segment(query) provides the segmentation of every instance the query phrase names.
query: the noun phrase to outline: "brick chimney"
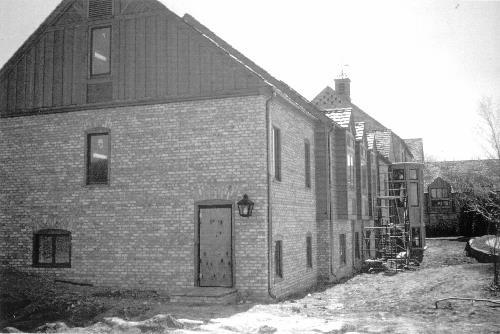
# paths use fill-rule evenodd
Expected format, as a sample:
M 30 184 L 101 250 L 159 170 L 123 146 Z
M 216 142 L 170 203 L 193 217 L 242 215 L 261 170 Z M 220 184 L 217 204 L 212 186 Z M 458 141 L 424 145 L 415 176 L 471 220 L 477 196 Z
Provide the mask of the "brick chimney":
M 351 101 L 350 94 L 350 79 L 348 78 L 338 78 L 340 79 L 335 79 L 335 91 L 337 94 L 337 96 L 341 97 L 348 100 L 349 102 Z

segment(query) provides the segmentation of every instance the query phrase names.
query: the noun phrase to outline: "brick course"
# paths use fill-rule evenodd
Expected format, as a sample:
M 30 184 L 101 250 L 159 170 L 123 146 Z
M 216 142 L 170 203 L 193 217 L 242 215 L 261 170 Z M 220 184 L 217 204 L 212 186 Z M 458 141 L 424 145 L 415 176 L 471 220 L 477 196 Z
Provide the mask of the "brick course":
M 275 295 L 282 296 L 305 289 L 315 284 L 317 279 L 317 269 L 316 210 L 315 179 L 314 175 L 315 167 L 315 145 L 314 130 L 315 124 L 313 120 L 296 110 L 280 99 L 274 99 L 270 106 L 271 124 L 281 130 L 281 181 L 272 180 L 272 200 L 273 246 L 275 240 L 282 240 L 283 254 L 283 279 L 274 277 L 274 284 L 273 291 Z M 307 139 L 311 145 L 311 167 L 312 175 L 310 188 L 305 187 L 305 172 L 304 143 Z M 311 269 L 306 267 L 306 235 L 312 236 L 313 265 Z
M 235 288 L 259 297 L 267 294 L 267 212 L 265 132 L 265 96 L 248 97 L 119 108 L 1 119 L 0 155 L 1 163 L 1 184 L 0 211 L 1 227 L 0 260 L 2 264 L 108 286 L 165 290 L 194 285 L 194 255 L 195 201 L 221 199 L 236 202 L 246 192 L 255 203 L 254 215 L 245 219 L 234 213 L 234 259 Z M 32 268 L 32 235 L 42 228 L 61 228 L 72 232 L 72 268 Z M 85 186 L 84 146 L 86 129 L 105 126 L 111 130 L 111 169 L 109 186 Z

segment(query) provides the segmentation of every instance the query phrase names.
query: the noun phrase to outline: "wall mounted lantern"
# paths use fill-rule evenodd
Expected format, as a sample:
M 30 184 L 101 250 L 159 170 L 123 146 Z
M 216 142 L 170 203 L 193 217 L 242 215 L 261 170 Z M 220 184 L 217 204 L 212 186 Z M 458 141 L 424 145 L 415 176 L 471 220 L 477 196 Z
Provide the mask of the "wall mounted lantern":
M 247 194 L 246 193 L 243 197 L 243 199 L 237 202 L 239 212 L 240 216 L 245 217 L 249 217 L 252 215 L 252 211 L 254 206 L 254 202 L 250 201 Z

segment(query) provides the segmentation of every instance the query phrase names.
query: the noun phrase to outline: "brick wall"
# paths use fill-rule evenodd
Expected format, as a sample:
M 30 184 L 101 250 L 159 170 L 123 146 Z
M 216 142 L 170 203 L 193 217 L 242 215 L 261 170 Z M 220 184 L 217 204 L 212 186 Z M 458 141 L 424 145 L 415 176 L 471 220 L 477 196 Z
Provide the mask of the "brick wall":
M 276 97 L 270 104 L 270 117 L 271 125 L 280 129 L 281 137 L 281 181 L 272 180 L 272 202 L 273 246 L 275 240 L 282 240 L 283 254 L 283 278 L 274 277 L 274 284 L 273 291 L 276 296 L 283 296 L 299 290 L 303 290 L 315 284 L 317 275 L 317 252 L 316 228 L 315 163 L 315 144 L 314 131 L 315 123 L 308 117 L 280 99 Z M 307 139 L 311 145 L 311 188 L 306 188 L 305 183 L 305 175 L 304 142 Z M 306 266 L 306 237 L 309 233 L 312 237 L 313 263 L 312 269 Z
M 336 205 L 334 211 L 335 217 L 338 219 L 347 219 L 349 214 L 348 193 L 347 170 L 347 163 L 346 156 L 347 152 L 346 141 L 346 131 L 343 129 L 337 129 L 334 134 L 334 158 L 335 174 L 334 183 L 336 198 Z
M 0 221 L 0 260 L 2 264 L 106 286 L 167 290 L 194 285 L 194 257 L 195 201 L 220 199 L 237 202 L 245 192 L 255 203 L 254 215 L 246 219 L 234 213 L 234 279 L 236 289 L 262 296 L 267 295 L 267 224 L 265 96 L 235 98 L 86 111 L 4 119 L 0 119 Z M 34 232 L 44 228 L 62 228 L 72 232 L 72 268 L 32 268 L 32 237 Z M 109 186 L 84 186 L 84 130 L 105 126 L 111 130 L 111 165 Z M 301 188 L 294 199 L 302 205 L 281 219 L 278 209 L 276 221 L 284 234 L 298 229 L 284 245 L 305 245 L 305 230 L 315 233 L 310 220 L 315 216 L 312 191 Z M 292 166 L 290 162 L 298 141 L 303 142 L 304 132 L 295 138 L 300 117 L 283 119 L 284 149 L 284 185 L 291 181 L 303 186 L 303 175 L 288 175 L 295 169 L 301 172 L 302 150 L 298 149 L 299 160 Z M 304 250 L 300 250 L 301 257 L 285 247 L 287 273 L 291 276 L 290 285 L 297 285 L 299 276 L 310 282 L 314 279 L 314 271 L 299 270 L 292 277 L 292 256 L 302 265 L 305 261 Z M 306 132 L 313 142 L 310 124 Z M 277 109 L 277 116 L 285 110 Z M 287 200 L 294 194 L 286 193 Z
M 330 280 L 335 281 L 341 280 L 343 278 L 351 276 L 353 272 L 353 259 L 354 249 L 352 241 L 353 241 L 352 224 L 350 220 L 334 220 L 332 225 L 333 229 L 333 241 L 331 245 L 332 261 L 331 265 L 332 267 L 331 277 Z M 346 239 L 346 263 L 342 263 L 340 256 L 340 234 L 344 234 Z
M 315 130 L 315 164 L 316 168 L 315 173 L 316 194 L 317 228 L 317 258 L 318 274 L 321 280 L 328 279 L 330 272 L 330 261 L 331 225 L 331 201 L 333 197 L 331 193 L 331 182 L 330 177 L 331 171 L 329 155 L 333 152 L 328 151 L 328 143 L 331 139 L 330 129 L 319 125 Z

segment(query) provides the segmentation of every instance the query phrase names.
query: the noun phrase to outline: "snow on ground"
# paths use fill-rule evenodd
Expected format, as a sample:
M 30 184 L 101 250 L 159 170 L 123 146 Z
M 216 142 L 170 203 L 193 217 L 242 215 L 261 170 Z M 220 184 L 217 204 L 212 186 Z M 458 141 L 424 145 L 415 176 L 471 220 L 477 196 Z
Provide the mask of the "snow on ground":
M 170 328 L 162 333 L 319 333 L 462 333 L 500 333 L 500 307 L 493 308 L 484 303 L 464 301 L 447 301 L 440 303 L 439 310 L 434 307 L 435 300 L 450 297 L 461 297 L 499 299 L 498 295 L 488 289 L 492 279 L 492 269 L 490 264 L 480 264 L 464 256 L 465 243 L 452 240 L 428 240 L 428 248 L 421 266 L 395 275 L 383 274 L 360 274 L 341 284 L 321 287 L 307 295 L 269 304 L 207 305 L 201 306 L 172 304 L 157 298 L 130 298 L 107 296 L 99 299 L 108 311 L 89 320 L 90 327 L 71 329 L 79 333 L 133 333 L 130 329 L 110 327 L 105 317 L 116 317 L 132 321 L 149 319 L 159 314 L 169 314 L 178 319 L 190 319 L 181 321 L 185 326 L 181 329 Z
M 500 239 L 498 236 L 497 238 L 493 237 L 487 240 L 486 239 L 486 244 L 490 247 L 494 248 L 496 247 L 499 251 L 500 249 Z

